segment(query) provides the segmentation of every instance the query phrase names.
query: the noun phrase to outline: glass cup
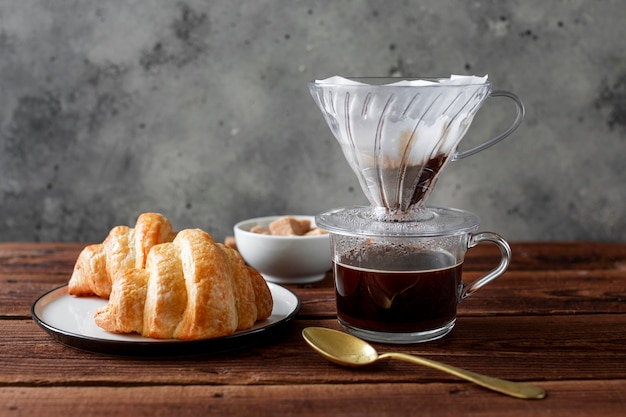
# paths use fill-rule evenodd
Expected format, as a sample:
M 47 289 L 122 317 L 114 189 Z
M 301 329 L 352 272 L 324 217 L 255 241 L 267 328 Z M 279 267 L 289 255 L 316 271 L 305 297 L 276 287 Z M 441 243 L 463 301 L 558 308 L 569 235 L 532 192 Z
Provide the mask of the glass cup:
M 367 340 L 386 343 L 416 343 L 430 341 L 443 337 L 453 329 L 456 321 L 457 305 L 480 288 L 503 274 L 509 265 L 511 257 L 510 247 L 502 237 L 493 232 L 475 232 L 479 224 L 478 218 L 470 212 L 447 208 L 430 208 L 429 228 L 422 230 L 413 222 L 409 222 L 413 227 L 399 234 L 390 223 L 379 229 L 370 225 L 368 233 L 355 226 L 349 229 L 336 227 L 335 218 L 347 215 L 356 218 L 371 210 L 367 208 L 350 208 L 318 215 L 317 224 L 330 231 L 338 319 L 342 326 L 350 333 Z M 501 254 L 500 262 L 494 269 L 471 283 L 467 284 L 462 281 L 462 268 L 466 251 L 481 242 L 492 242 L 499 247 Z

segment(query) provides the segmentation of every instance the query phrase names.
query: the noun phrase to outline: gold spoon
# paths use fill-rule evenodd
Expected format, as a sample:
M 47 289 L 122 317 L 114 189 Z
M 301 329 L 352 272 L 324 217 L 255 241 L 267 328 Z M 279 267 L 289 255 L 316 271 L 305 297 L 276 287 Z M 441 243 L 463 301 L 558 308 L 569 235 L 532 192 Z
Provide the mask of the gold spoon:
M 508 381 L 479 374 L 435 361 L 416 356 L 400 353 L 394 353 L 390 352 L 379 355 L 377 351 L 368 343 L 354 336 L 338 331 L 326 328 L 316 327 L 307 327 L 302 332 L 303 338 L 315 351 L 328 360 L 339 365 L 348 366 L 361 366 L 371 364 L 380 359 L 396 359 L 426 366 L 451 374 L 489 389 L 514 397 L 524 399 L 543 399 L 547 393 L 541 388 L 526 384 Z

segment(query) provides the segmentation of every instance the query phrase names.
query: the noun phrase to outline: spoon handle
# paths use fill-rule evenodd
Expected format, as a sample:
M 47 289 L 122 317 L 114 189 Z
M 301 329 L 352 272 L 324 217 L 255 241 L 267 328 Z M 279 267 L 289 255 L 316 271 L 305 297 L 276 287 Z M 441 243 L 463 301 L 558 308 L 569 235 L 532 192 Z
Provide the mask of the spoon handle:
M 396 353 L 390 352 L 381 354 L 380 359 L 384 358 L 395 359 L 422 365 L 429 367 L 448 373 L 477 384 L 481 386 L 510 396 L 523 399 L 541 399 L 545 397 L 546 393 L 543 389 L 532 385 L 504 380 L 476 373 L 424 358 L 401 353 Z

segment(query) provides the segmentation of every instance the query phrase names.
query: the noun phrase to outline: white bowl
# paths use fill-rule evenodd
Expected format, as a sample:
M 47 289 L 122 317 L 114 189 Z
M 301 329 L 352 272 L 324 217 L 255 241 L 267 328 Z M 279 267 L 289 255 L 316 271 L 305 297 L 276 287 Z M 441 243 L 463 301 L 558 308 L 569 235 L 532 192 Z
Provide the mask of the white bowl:
M 237 223 L 234 227 L 234 232 L 237 248 L 246 262 L 262 274 L 267 281 L 282 284 L 300 284 L 320 281 L 332 267 L 330 239 L 328 234 L 308 236 L 279 236 L 262 234 L 250 232 L 251 228 L 258 225 L 267 227 L 273 221 L 287 215 L 248 219 Z M 314 216 L 295 215 L 288 215 L 297 219 L 307 219 L 311 221 L 311 227 L 315 227 L 315 221 Z

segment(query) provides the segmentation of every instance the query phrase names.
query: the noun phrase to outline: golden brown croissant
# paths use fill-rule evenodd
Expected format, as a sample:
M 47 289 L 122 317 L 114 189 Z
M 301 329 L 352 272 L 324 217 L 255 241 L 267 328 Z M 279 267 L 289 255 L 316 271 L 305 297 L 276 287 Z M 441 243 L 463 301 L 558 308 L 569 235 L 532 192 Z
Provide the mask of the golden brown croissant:
M 224 336 L 253 326 L 256 321 L 270 317 L 273 305 L 271 293 L 263 277 L 255 270 L 246 265 L 238 252 L 221 244 L 215 243 L 209 234 L 199 229 L 186 229 L 179 232 L 173 242 L 154 245 L 148 254 L 144 269 L 132 268 L 118 272 L 114 278 L 110 298 L 107 305 L 96 312 L 95 319 L 97 325 L 108 331 L 120 333 L 135 333 L 154 338 L 198 339 Z
M 79 255 L 69 282 L 69 293 L 78 296 L 96 295 L 102 298 L 109 298 L 113 278 L 117 272 L 130 268 L 144 268 L 149 250 L 156 244 L 172 241 L 176 234 L 172 229 L 170 221 L 159 213 L 143 213 L 138 217 L 135 227 L 121 226 L 114 227 L 104 241 L 100 244 L 88 245 Z

